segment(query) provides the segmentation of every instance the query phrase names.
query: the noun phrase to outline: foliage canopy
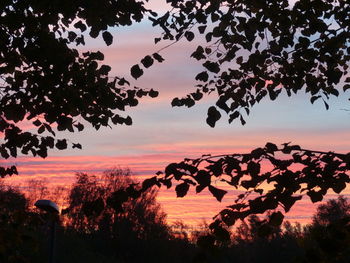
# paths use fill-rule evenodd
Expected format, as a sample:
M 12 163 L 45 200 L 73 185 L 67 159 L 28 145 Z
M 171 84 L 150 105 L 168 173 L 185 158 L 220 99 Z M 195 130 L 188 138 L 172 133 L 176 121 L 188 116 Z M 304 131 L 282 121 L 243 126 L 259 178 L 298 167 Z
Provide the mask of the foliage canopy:
M 182 37 L 192 42 L 196 37 L 202 40 L 191 56 L 202 64 L 204 71 L 197 74 L 195 78 L 198 82 L 197 90 L 182 98 L 175 98 L 172 102 L 172 106 L 184 106 L 191 107 L 206 94 L 215 93 L 217 97 L 216 104 L 208 109 L 207 122 L 212 128 L 221 117 L 221 112 L 228 114 L 230 123 L 238 118 L 244 126 L 246 117 L 254 105 L 264 99 L 276 100 L 283 90 L 290 96 L 302 90 L 309 94 L 311 103 L 319 99 L 323 101 L 327 110 L 329 106 L 327 102 L 330 96 L 339 96 L 341 87 L 344 92 L 350 88 L 350 78 L 348 74 L 350 55 L 350 16 L 350 5 L 347 1 L 339 0 L 301 0 L 291 3 L 287 0 L 277 1 L 253 1 L 249 0 L 235 1 L 225 1 L 189 0 L 187 1 L 169 1 L 173 9 L 157 19 L 151 18 L 153 25 L 162 27 L 164 31 L 161 38 L 154 39 L 157 42 L 163 40 L 179 41 Z
M 132 120 L 130 116 L 123 116 L 118 113 L 125 111 L 127 107 L 137 106 L 139 98 L 148 95 L 152 97 L 157 96 L 157 92 L 133 87 L 124 78 L 116 77 L 108 77 L 112 67 L 102 64 L 105 55 L 99 51 L 95 52 L 80 52 L 77 47 L 85 45 L 85 40 L 90 37 L 95 38 L 101 36 L 108 47 L 113 41 L 113 35 L 108 31 L 110 27 L 130 25 L 134 22 L 140 22 L 145 15 L 155 14 L 144 7 L 144 1 L 101 1 L 97 2 L 75 1 L 52 1 L 48 2 L 33 0 L 18 1 L 12 0 L 5 0 L 0 3 L 0 131 L 5 136 L 0 146 L 0 153 L 2 158 L 16 157 L 20 153 L 46 158 L 49 148 L 66 149 L 70 144 L 74 148 L 82 148 L 79 143 L 69 143 L 66 139 L 60 139 L 56 137 L 56 131 L 67 131 L 72 132 L 84 130 L 84 122 L 92 125 L 95 129 L 112 124 L 121 124 L 132 125 Z M 0 167 L 0 176 L 11 175 L 18 172 L 15 166 L 8 168 Z M 29 121 L 35 128 L 36 132 L 23 131 L 21 124 Z

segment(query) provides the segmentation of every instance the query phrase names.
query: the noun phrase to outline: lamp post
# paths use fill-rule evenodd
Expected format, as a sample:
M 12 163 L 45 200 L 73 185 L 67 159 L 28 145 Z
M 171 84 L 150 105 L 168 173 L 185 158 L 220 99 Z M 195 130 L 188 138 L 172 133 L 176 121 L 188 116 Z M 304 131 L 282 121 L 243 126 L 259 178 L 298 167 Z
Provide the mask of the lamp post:
M 59 208 L 57 204 L 50 200 L 37 200 L 34 205 L 41 210 L 48 212 L 51 216 L 50 229 L 49 251 L 49 263 L 54 263 L 54 258 L 55 238 L 55 216 L 60 214 L 59 213 Z

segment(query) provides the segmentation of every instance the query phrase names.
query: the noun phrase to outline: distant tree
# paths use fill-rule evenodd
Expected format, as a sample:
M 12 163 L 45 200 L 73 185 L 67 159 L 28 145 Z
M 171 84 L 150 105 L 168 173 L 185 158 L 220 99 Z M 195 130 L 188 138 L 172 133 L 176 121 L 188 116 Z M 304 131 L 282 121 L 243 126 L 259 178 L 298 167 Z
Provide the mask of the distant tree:
M 65 211 L 68 217 L 68 226 L 78 231 L 88 233 L 97 232 L 104 234 L 110 238 L 120 238 L 120 236 L 126 237 L 132 235 L 140 239 L 167 238 L 169 231 L 165 221 L 165 214 L 156 200 L 157 190 L 153 188 L 148 189 L 139 196 L 128 200 L 126 192 L 130 184 L 135 186 L 136 182 L 131 176 L 130 170 L 124 169 L 116 169 L 105 172 L 100 178 L 82 173 L 77 175 L 76 181 L 73 185 L 69 197 L 69 206 Z M 119 201 L 125 201 L 121 205 Z
M 234 240 L 238 242 L 244 241 L 245 242 L 252 242 L 259 238 L 259 224 L 260 226 L 262 220 L 260 220 L 258 216 L 254 215 L 250 215 L 247 220 L 249 222 L 243 221 L 242 221 L 240 225 L 239 225 L 234 233 Z
M 132 125 L 132 117 L 119 115 L 129 107 L 137 106 L 139 97 L 147 96 L 156 97 L 158 93 L 153 90 L 145 90 L 130 86 L 129 82 L 121 77 L 110 76 L 111 67 L 103 64 L 104 54 L 99 51 L 90 51 L 82 52 L 77 49 L 78 46 L 84 46 L 87 39 L 101 37 L 108 47 L 114 42 L 109 27 L 128 26 L 135 22 L 139 22 L 146 16 L 157 15 L 144 7 L 145 1 L 126 0 L 120 1 L 102 0 L 98 2 L 74 1 L 66 0 L 58 1 L 41 1 L 29 0 L 23 1 L 5 0 L 0 2 L 0 36 L 2 40 L 0 44 L 0 131 L 3 135 L 0 145 L 0 154 L 2 158 L 16 157 L 20 154 L 46 157 L 49 149 L 63 150 L 69 147 L 81 148 L 81 144 L 69 142 L 55 134 L 61 131 L 75 132 L 83 130 L 85 124 L 90 124 L 97 130 L 102 126 L 122 124 Z M 0 177 L 17 173 L 16 166 L 0 168 Z M 34 131 L 23 130 L 21 123 L 29 123 L 33 125 Z M 154 56 L 159 59 L 159 54 Z
M 51 200 L 54 202 L 61 208 L 66 206 L 68 201 L 68 188 L 67 186 L 57 185 L 55 186 L 53 186 L 50 190 L 49 195 L 47 199 Z
M 209 225 L 209 223 L 205 220 L 202 221 L 202 222 L 196 225 L 195 230 L 191 232 L 190 240 L 192 243 L 196 243 L 199 238 L 203 236 L 210 234 Z
M 62 213 L 68 212 L 67 215 L 69 220 L 68 222 L 68 226 L 71 227 L 77 231 L 84 232 L 90 232 L 96 230 L 98 217 L 101 213 L 104 208 L 104 202 L 102 202 L 102 197 L 103 192 L 102 188 L 98 186 L 96 176 L 80 173 L 76 175 L 76 180 L 71 189 L 68 197 L 69 203 L 69 207 Z M 88 212 L 85 207 L 92 202 L 96 202 L 96 209 L 92 212 Z M 98 202 L 97 200 L 101 201 L 100 207 L 98 206 Z
M 48 199 L 48 197 L 50 190 L 48 187 L 48 180 L 46 179 L 28 179 L 24 184 L 24 185 L 26 196 L 28 200 L 28 205 L 33 208 L 36 201 L 40 199 Z
M 28 209 L 28 201 L 20 191 L 14 188 L 5 186 L 0 183 L 0 262 L 13 263 L 38 262 L 42 262 L 38 254 L 40 252 L 39 248 L 40 242 L 37 238 L 37 231 L 40 223 L 36 215 L 33 215 Z
M 332 199 L 328 200 L 325 204 L 318 205 L 316 213 L 313 217 L 313 222 L 312 220 L 313 225 L 320 225 L 325 226 L 330 225 L 330 224 L 339 222 L 341 220 L 349 220 L 350 223 L 350 204 L 347 198 L 343 197 L 344 196 L 340 196 L 336 199 Z
M 13 224 L 11 223 L 16 223 L 17 216 L 19 217 L 23 216 L 24 218 L 24 214 L 28 211 L 28 201 L 22 193 L 21 193 L 16 189 L 12 187 L 5 186 L 4 184 L 0 184 L 0 211 L 2 215 L 0 218 L 1 221 L 2 219 L 2 223 Z
M 267 219 L 261 219 L 256 215 L 251 215 L 238 226 L 234 232 L 233 237 L 234 242 L 254 242 L 260 239 L 274 239 L 281 236 L 282 232 L 281 226 L 277 224 L 275 227 L 267 226 L 265 225 Z
M 302 226 L 300 222 L 296 222 L 293 224 L 289 221 L 285 221 L 283 224 L 283 235 L 297 240 L 301 238 L 302 238 L 303 235 L 305 231 L 305 226 Z
M 350 238 L 350 207 L 347 199 L 340 195 L 337 199 L 330 199 L 324 204 L 319 205 L 313 219 L 312 224 L 309 225 L 304 233 L 301 244 L 305 252 L 305 262 L 318 262 L 333 263 L 348 262 L 350 258 L 350 250 L 349 246 Z

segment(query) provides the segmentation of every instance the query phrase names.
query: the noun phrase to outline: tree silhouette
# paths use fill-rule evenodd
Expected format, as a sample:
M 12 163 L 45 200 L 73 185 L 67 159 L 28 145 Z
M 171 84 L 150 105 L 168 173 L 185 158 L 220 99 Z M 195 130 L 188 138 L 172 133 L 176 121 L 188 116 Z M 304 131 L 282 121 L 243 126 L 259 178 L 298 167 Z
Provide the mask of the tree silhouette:
M 77 175 L 76 181 L 73 185 L 69 197 L 69 205 L 64 213 L 68 216 L 67 226 L 77 231 L 83 233 L 92 233 L 97 232 L 102 234 L 109 238 L 126 239 L 132 235 L 136 238 L 145 240 L 159 238 L 167 238 L 169 235 L 169 230 L 165 222 L 165 214 L 156 200 L 157 190 L 152 187 L 135 198 L 127 200 L 127 196 L 126 191 L 130 185 L 136 185 L 136 181 L 132 178 L 130 170 L 120 168 L 104 172 L 101 178 L 82 173 Z M 120 203 L 122 201 L 126 202 Z
M 0 261 L 3 262 L 16 263 L 29 262 L 28 260 L 35 262 L 41 262 L 37 255 L 39 251 L 39 247 L 40 242 L 37 238 L 37 232 L 40 222 L 35 214 L 30 213 L 28 209 L 28 201 L 20 191 L 14 188 L 5 186 L 0 182 L 0 257 Z
M 330 199 L 325 203 L 318 206 L 311 225 L 308 226 L 304 234 L 302 245 L 305 252 L 305 262 L 315 262 L 319 261 L 326 262 L 345 262 L 349 260 L 350 252 L 348 245 L 350 240 L 350 231 L 349 224 L 350 220 L 349 213 L 349 204 L 347 199 L 341 196 L 336 199 Z
M 341 196 L 340 196 L 336 199 L 332 199 L 328 200 L 325 204 L 318 205 L 316 213 L 313 217 L 313 224 L 316 225 L 321 225 L 326 226 L 333 223 L 337 223 L 337 221 L 350 219 L 350 205 L 348 201 L 345 197 Z
M 104 56 L 100 51 L 94 52 L 80 52 L 76 46 L 84 46 L 87 38 L 93 38 L 102 37 L 107 46 L 112 45 L 113 37 L 109 31 L 108 27 L 130 25 L 134 22 L 140 22 L 144 16 L 151 16 L 156 14 L 145 8 L 143 1 L 111 1 L 103 0 L 98 3 L 81 1 L 73 2 L 66 0 L 58 2 L 24 1 L 7 0 L 0 3 L 0 35 L 2 40 L 0 46 L 0 132 L 5 135 L 0 146 L 0 154 L 2 158 L 16 157 L 20 153 L 25 155 L 30 154 L 44 158 L 48 155 L 48 149 L 54 149 L 63 150 L 69 147 L 81 149 L 81 144 L 69 142 L 56 136 L 56 131 L 67 131 L 71 132 L 82 131 L 85 123 L 89 123 L 97 130 L 102 126 L 107 126 L 121 124 L 132 125 L 132 120 L 130 116 L 122 116 L 119 112 L 125 111 L 127 107 L 135 107 L 138 103 L 138 99 L 144 96 L 156 97 L 158 93 L 153 90 L 145 90 L 130 86 L 129 82 L 121 77 L 109 77 L 111 67 L 102 63 Z M 16 166 L 10 167 L 0 167 L 0 177 L 17 173 Z M 28 122 L 36 127 L 36 132 L 24 131 L 20 123 Z

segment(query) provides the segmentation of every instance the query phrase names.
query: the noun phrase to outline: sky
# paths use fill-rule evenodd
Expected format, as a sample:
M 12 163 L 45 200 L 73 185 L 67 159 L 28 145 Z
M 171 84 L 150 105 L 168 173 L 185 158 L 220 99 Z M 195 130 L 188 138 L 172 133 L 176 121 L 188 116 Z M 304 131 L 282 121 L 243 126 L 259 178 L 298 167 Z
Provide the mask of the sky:
M 162 170 L 171 162 L 178 162 L 186 158 L 199 157 L 203 154 L 220 154 L 250 151 L 255 148 L 264 146 L 267 141 L 279 144 L 290 141 L 305 148 L 323 151 L 350 152 L 350 138 L 348 132 L 350 127 L 348 105 L 349 93 L 343 94 L 338 98 L 331 98 L 329 111 L 325 109 L 322 101 L 316 101 L 313 106 L 306 95 L 302 93 L 289 98 L 284 94 L 276 101 L 264 100 L 253 108 L 245 126 L 238 122 L 229 124 L 225 115 L 214 129 L 208 126 L 205 121 L 208 107 L 215 104 L 215 97 L 206 97 L 193 108 L 171 108 L 171 98 L 185 96 L 188 92 L 195 91 L 195 75 L 202 70 L 201 65 L 189 57 L 198 43 L 181 41 L 160 53 L 166 60 L 146 70 L 143 76 L 137 81 L 132 81 L 132 85 L 159 91 L 159 97 L 142 99 L 137 107 L 126 110 L 133 119 L 133 126 L 116 126 L 112 128 L 102 128 L 97 131 L 90 127 L 78 134 L 60 133 L 61 138 L 67 137 L 73 142 L 80 142 L 83 146 L 83 150 L 51 151 L 46 159 L 21 156 L 17 159 L 1 160 L 1 165 L 17 164 L 20 174 L 6 180 L 12 184 L 22 184 L 25 180 L 33 178 L 41 179 L 46 178 L 51 185 L 66 185 L 72 183 L 77 172 L 99 173 L 114 167 L 129 167 L 139 179 L 154 176 L 157 171 Z M 156 52 L 168 43 L 162 43 L 155 45 L 153 39 L 159 36 L 159 31 L 151 27 L 149 22 L 145 21 L 130 27 L 113 29 L 114 41 L 110 47 L 106 47 L 102 39 L 89 41 L 85 49 L 102 51 L 105 55 L 105 63 L 112 66 L 112 75 L 124 76 L 131 81 L 130 70 L 131 66 L 139 62 L 144 56 Z M 169 223 L 180 219 L 189 224 L 194 225 L 210 219 L 233 200 L 235 193 L 231 191 L 220 204 L 207 192 L 196 195 L 192 193 L 184 198 L 177 198 L 174 189 L 165 190 L 161 187 L 158 199 L 168 216 Z M 308 221 L 315 208 L 306 197 L 287 214 L 287 219 L 304 223 Z M 331 194 L 328 198 L 336 197 Z M 157 6 L 161 10 L 165 9 Z

